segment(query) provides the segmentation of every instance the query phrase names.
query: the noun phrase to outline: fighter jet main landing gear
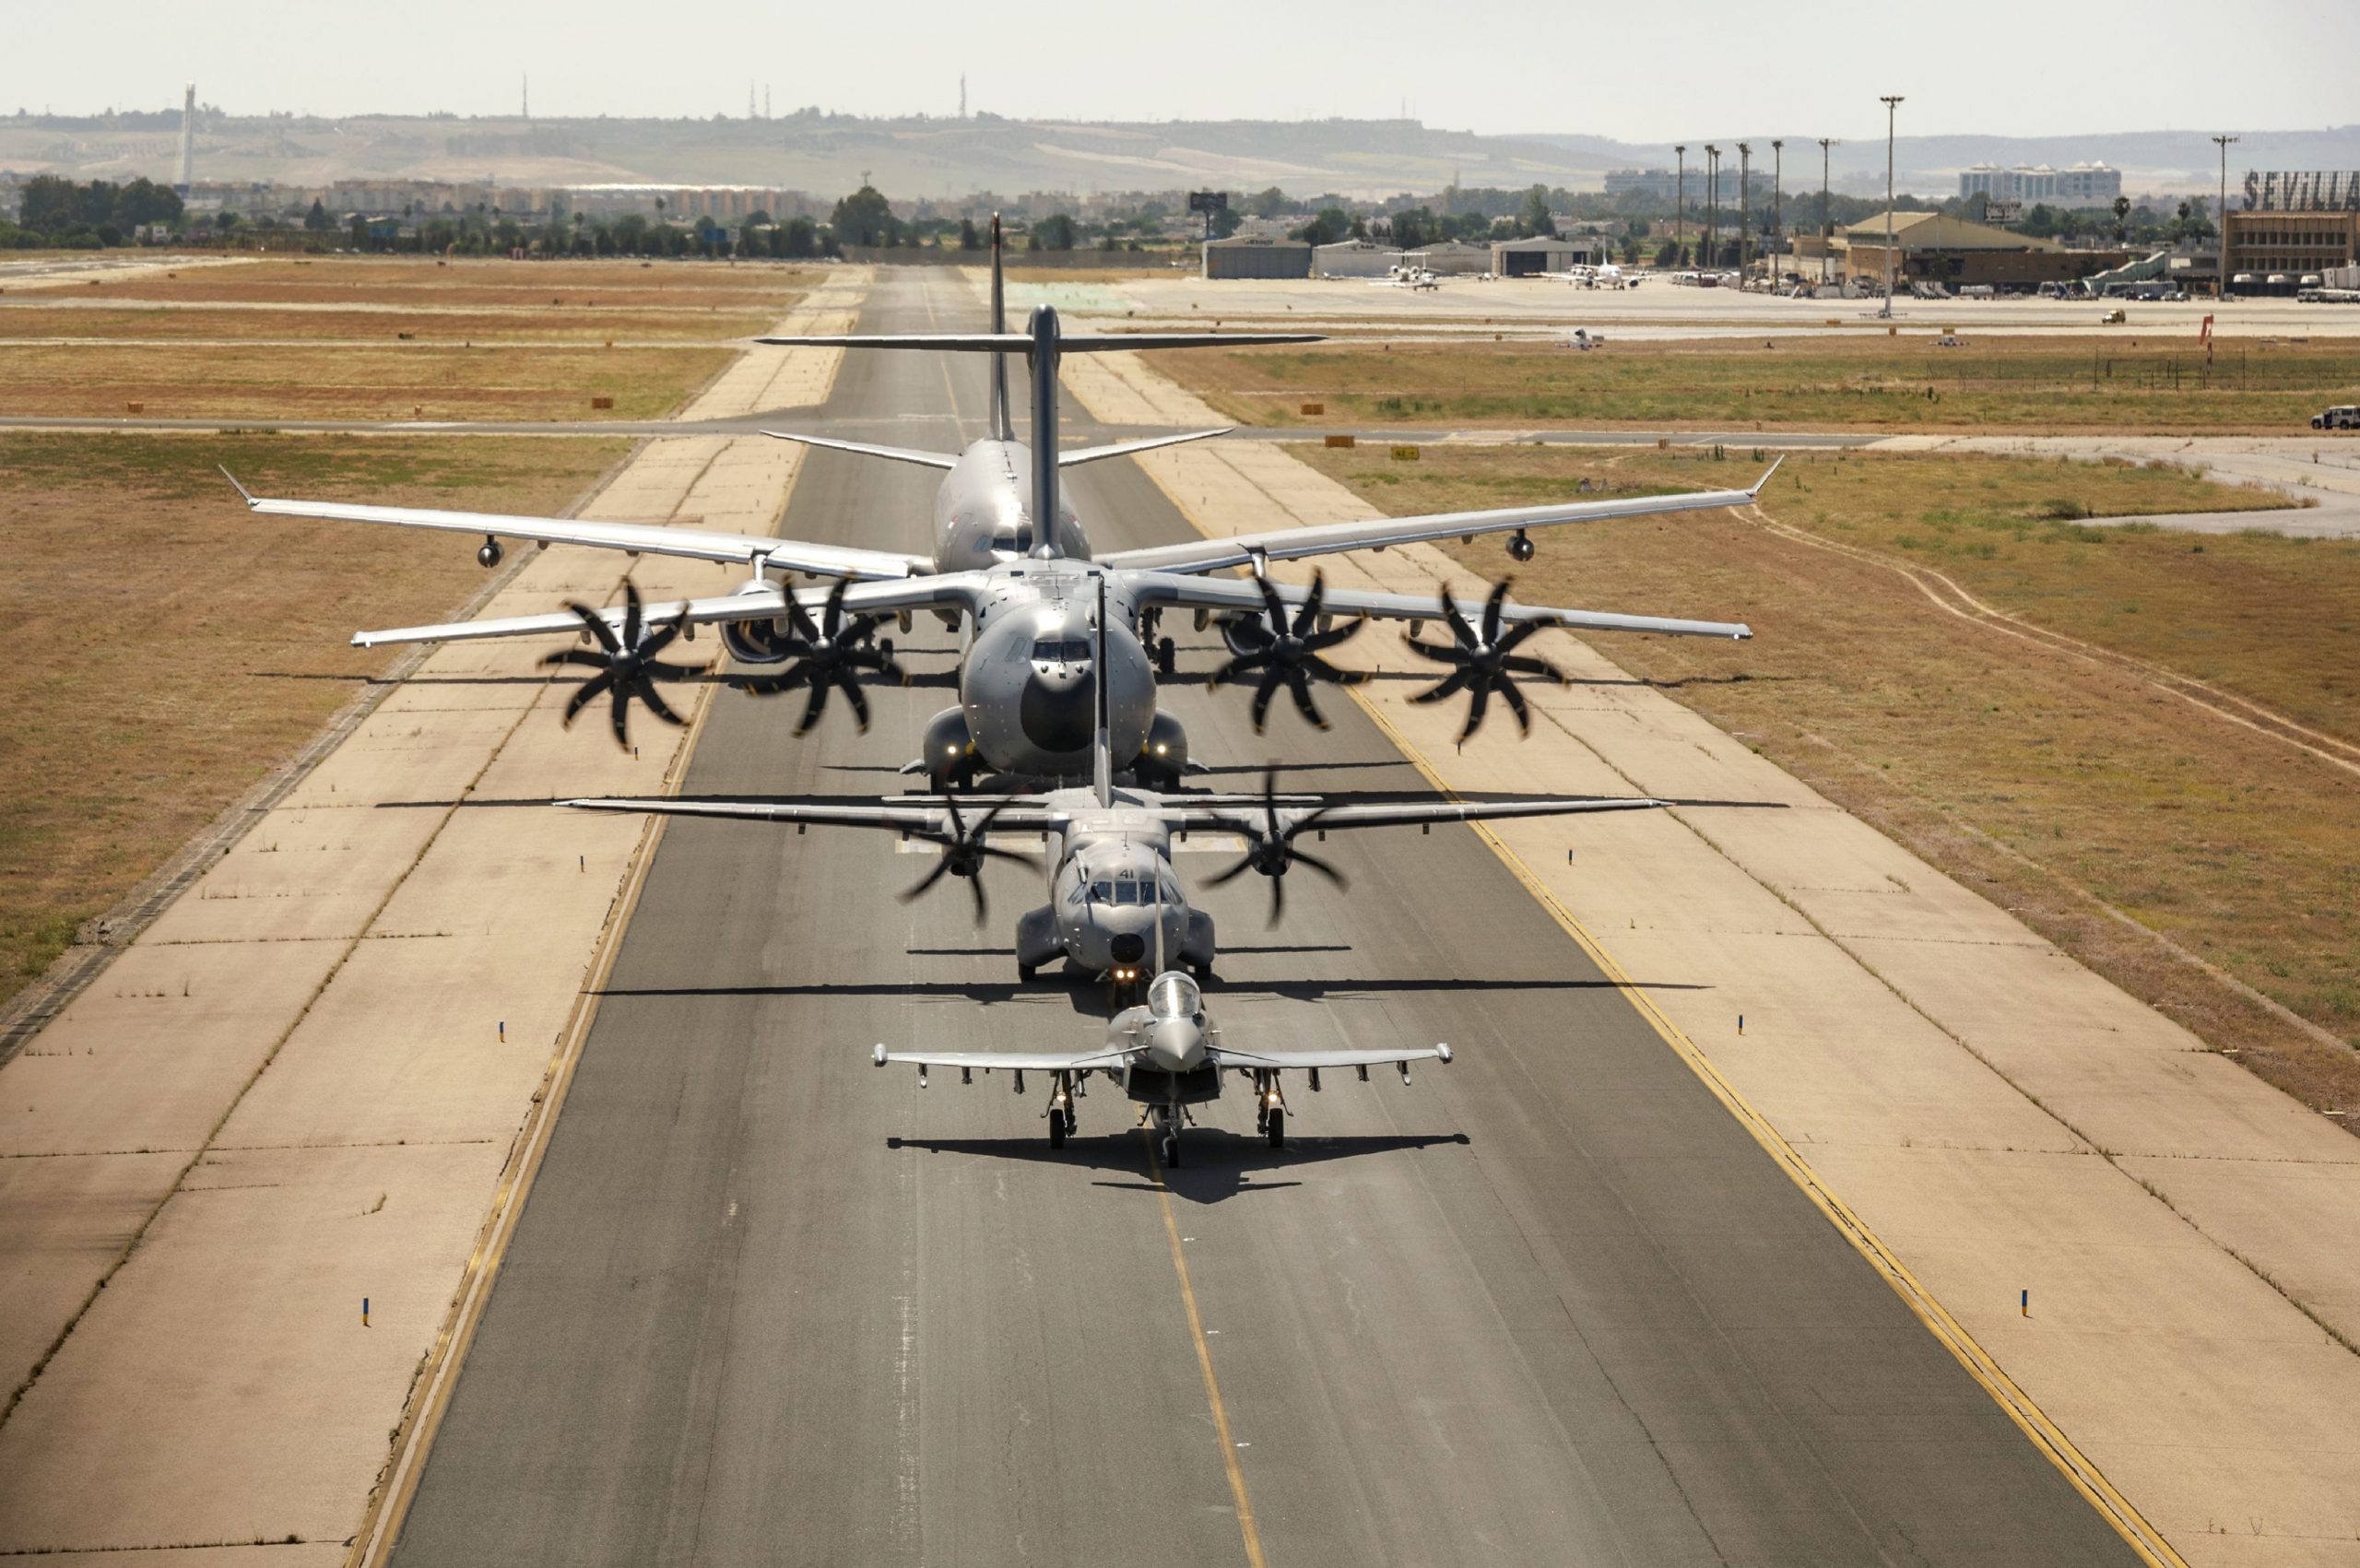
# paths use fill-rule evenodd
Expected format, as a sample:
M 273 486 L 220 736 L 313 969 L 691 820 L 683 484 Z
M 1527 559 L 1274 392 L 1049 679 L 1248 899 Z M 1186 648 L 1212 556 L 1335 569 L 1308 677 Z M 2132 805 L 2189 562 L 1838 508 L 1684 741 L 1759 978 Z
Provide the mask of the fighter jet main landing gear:
M 1076 1118 L 1073 1107 L 1074 1085 L 1070 1075 L 1060 1072 L 1054 1075 L 1052 1094 L 1047 1113 L 1049 1126 L 1049 1144 L 1053 1149 L 1063 1149 L 1066 1139 L 1075 1131 Z
M 1271 1149 L 1284 1149 L 1285 1142 L 1286 1108 L 1277 1074 L 1272 1072 L 1257 1072 L 1256 1076 L 1257 1111 L 1257 1130 L 1266 1134 Z

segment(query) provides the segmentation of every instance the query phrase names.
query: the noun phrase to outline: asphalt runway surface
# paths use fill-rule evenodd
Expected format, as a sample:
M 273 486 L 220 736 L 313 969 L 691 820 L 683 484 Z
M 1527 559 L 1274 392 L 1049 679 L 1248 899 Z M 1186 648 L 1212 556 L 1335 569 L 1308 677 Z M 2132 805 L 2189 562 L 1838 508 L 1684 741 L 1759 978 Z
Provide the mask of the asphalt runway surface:
M 401 1534 L 398 1564 L 1048 1563 L 1355 1565 L 1400 1563 L 2128 1564 L 2135 1558 L 1468 829 L 1337 834 L 1323 848 L 1352 878 L 1349 895 L 1299 873 L 1275 930 L 1260 878 L 1204 889 L 1230 855 L 1183 853 L 1178 871 L 1221 924 L 1214 1017 L 1239 1044 L 1454 1044 L 1454 1066 L 1292 1090 L 1291 1147 L 1270 1150 L 1236 1087 L 1187 1136 L 1185 1167 L 1161 1175 L 1125 1102 L 1103 1080 L 1081 1102 L 1076 1140 L 1049 1151 L 1040 1087 L 873 1068 L 870 1044 L 1079 1050 L 1103 1038 L 1101 993 L 1082 983 L 1015 984 L 1013 921 L 1043 894 L 1024 867 L 994 866 L 982 925 L 955 881 L 910 904 L 894 897 L 930 866 L 886 834 L 680 820 L 662 841 L 551 1144 Z M 689 795 L 886 793 L 947 687 L 880 691 L 867 736 L 839 711 L 800 742 L 789 734 L 801 701 L 720 693 L 685 784 Z M 1170 695 L 1217 787 L 1253 788 L 1267 759 L 1291 763 L 1290 786 L 1415 789 L 1417 776 L 1346 696 L 1328 694 L 1325 736 L 1284 713 L 1256 737 L 1241 693 L 1182 682 Z M 922 550 L 934 473 L 820 452 L 809 456 L 783 527 L 791 536 Z M 950 448 L 981 430 L 982 368 L 944 356 L 850 355 L 828 413 L 931 412 L 901 439 Z M 1069 476 L 1102 548 L 1187 537 L 1187 524 L 1124 461 Z M 860 331 L 973 328 L 966 289 L 920 269 L 881 274 Z M 922 621 L 906 662 L 947 675 L 950 640 Z M 1184 672 L 1215 662 L 1207 640 L 1183 636 Z

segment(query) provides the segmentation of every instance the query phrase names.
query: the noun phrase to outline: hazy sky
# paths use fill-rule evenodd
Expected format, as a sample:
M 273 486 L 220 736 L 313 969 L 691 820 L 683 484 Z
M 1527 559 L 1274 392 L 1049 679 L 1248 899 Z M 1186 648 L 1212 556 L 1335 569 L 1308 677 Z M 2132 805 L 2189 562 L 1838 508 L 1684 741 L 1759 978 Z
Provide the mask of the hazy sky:
M 230 112 L 513 113 L 526 73 L 537 114 L 742 115 L 750 78 L 781 113 L 806 103 L 858 113 L 953 112 L 962 70 L 974 107 L 1013 115 L 1096 119 L 1374 117 L 1410 111 L 1431 125 L 1498 133 L 1552 130 L 1658 141 L 1761 129 L 1864 138 L 1883 133 L 1879 93 L 1904 92 L 1903 133 L 2063 134 L 2144 129 L 2316 127 L 2360 121 L 2360 7 L 2321 0 L 2161 0 L 2098 6 L 2012 0 L 1920 8 L 1777 4 L 1516 3 L 1481 6 L 1425 0 L 1015 0 L 997 6 L 935 0 L 820 6 L 765 0 L 572 0 L 561 6 L 496 0 L 8 0 L 0 112 L 176 105 L 183 79 Z

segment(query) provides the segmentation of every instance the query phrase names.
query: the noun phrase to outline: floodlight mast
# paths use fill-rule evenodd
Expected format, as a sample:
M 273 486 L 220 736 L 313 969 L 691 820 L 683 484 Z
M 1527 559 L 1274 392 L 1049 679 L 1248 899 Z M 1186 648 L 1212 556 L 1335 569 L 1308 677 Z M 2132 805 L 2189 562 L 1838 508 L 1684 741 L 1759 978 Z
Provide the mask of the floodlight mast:
M 1882 305 L 1879 313 L 1882 318 L 1890 319 L 1893 314 L 1894 264 L 1894 125 L 1897 105 L 1906 99 L 1901 95 L 1882 95 L 1881 100 L 1888 106 L 1888 199 L 1885 212 L 1884 294 Z
M 1706 144 L 1705 150 L 1708 159 L 1708 177 L 1705 250 L 1707 253 L 1703 264 L 1715 271 L 1718 270 L 1717 232 L 1717 203 L 1718 197 L 1717 174 L 1720 148 L 1714 144 Z
M 1823 150 L 1823 181 L 1822 206 L 1820 210 L 1822 252 L 1822 286 L 1827 285 L 1830 279 L 1830 266 L 1832 248 L 1832 218 L 1830 203 L 1829 170 L 1830 149 L 1839 142 L 1837 138 L 1822 137 L 1817 140 Z
M 1677 144 L 1675 149 L 1678 161 L 1676 179 L 1675 215 L 1675 264 L 1679 263 L 1685 255 L 1684 218 L 1684 164 L 1685 144 Z
M 2219 206 L 2214 218 L 2216 230 L 2218 258 L 2216 265 L 2216 298 L 2226 299 L 2229 283 L 2229 258 L 2226 229 L 2225 167 L 2227 147 L 2242 139 L 2236 135 L 2216 135 L 2209 138 L 2220 147 L 2220 172 Z

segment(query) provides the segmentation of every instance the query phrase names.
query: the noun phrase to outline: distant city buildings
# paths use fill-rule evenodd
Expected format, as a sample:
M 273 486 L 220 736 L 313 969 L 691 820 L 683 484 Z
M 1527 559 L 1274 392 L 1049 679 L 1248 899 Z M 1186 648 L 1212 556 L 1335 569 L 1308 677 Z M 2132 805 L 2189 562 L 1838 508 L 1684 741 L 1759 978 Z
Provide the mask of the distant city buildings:
M 1963 197 L 1979 195 L 1995 201 L 2059 204 L 2070 207 L 2107 206 L 2121 194 L 2121 172 L 2101 162 L 2087 162 L 2059 170 L 2047 165 L 2023 165 L 2008 168 L 1988 164 L 1974 165 L 1959 172 L 1958 195 Z

